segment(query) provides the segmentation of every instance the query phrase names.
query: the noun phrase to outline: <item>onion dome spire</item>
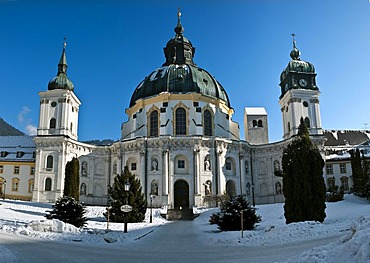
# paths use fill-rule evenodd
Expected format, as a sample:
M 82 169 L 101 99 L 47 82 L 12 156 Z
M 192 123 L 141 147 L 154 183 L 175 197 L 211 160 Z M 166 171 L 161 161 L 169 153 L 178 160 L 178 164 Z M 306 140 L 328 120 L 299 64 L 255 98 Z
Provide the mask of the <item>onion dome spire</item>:
M 184 33 L 184 28 L 182 27 L 181 20 L 181 15 L 180 8 L 178 8 L 178 21 L 177 25 L 174 29 L 175 33 L 178 35 L 182 35 L 183 31 Z
M 65 36 L 63 46 L 63 50 L 59 61 L 58 68 L 58 74 L 61 73 L 65 73 L 66 75 L 67 68 L 68 68 L 66 56 L 66 48 L 67 44 L 66 41 L 66 37 Z
M 294 60 L 300 60 L 300 54 L 301 54 L 299 50 L 296 47 L 296 43 L 295 36 L 297 36 L 293 33 L 292 32 L 293 42 L 293 49 L 290 54 L 290 57 Z
M 65 36 L 64 40 L 62 53 L 58 64 L 58 72 L 56 77 L 49 81 L 48 86 L 48 90 L 63 89 L 71 90 L 72 91 L 74 90 L 74 86 L 72 82 L 68 79 L 67 74 L 67 68 L 68 68 L 66 56 L 66 45 L 67 45 L 66 41 L 66 37 Z
M 189 39 L 183 36 L 184 29 L 181 23 L 181 13 L 179 9 L 177 14 L 178 18 L 178 22 L 174 30 L 176 34 L 173 38 L 168 41 L 164 50 L 166 61 L 162 66 L 167 66 L 173 64 L 181 65 L 183 64 L 187 64 L 195 66 L 193 60 L 195 49 Z

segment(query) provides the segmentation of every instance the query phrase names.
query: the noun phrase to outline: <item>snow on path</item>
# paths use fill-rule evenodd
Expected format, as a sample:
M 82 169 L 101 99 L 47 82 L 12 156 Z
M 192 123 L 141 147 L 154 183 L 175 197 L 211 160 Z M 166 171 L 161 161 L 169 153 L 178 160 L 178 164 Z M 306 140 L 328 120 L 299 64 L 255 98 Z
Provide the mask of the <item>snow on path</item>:
M 368 201 L 352 195 L 345 195 L 345 200 L 337 203 L 327 203 L 326 216 L 324 223 L 310 222 L 293 223 L 286 226 L 284 215 L 283 204 L 273 204 L 256 206 L 258 214 L 262 216 L 262 220 L 254 231 L 245 231 L 242 239 L 240 231 L 228 232 L 220 232 L 216 225 L 209 225 L 209 216 L 218 209 L 204 209 L 199 217 L 193 221 L 183 224 L 191 224 L 191 228 L 177 224 L 178 230 L 171 229 L 172 226 L 160 226 L 169 222 L 160 217 L 160 209 L 153 209 L 153 223 L 149 224 L 149 210 L 143 223 L 128 224 L 128 233 L 123 233 L 123 224 L 110 223 L 110 232 L 106 234 L 107 225 L 104 217 L 105 207 L 97 207 L 91 206 L 87 207 L 88 225 L 83 229 L 77 229 L 70 225 L 59 222 L 50 221 L 45 218 L 46 211 L 50 210 L 52 205 L 48 204 L 6 200 L 0 206 L 0 231 L 49 240 L 70 241 L 79 241 L 83 243 L 100 246 L 116 246 L 129 245 L 133 247 L 137 244 L 147 244 L 146 248 L 150 248 L 150 245 L 158 248 L 162 245 L 157 239 L 167 237 L 174 241 L 168 241 L 166 246 L 171 246 L 175 249 L 179 240 L 180 230 L 193 236 L 192 241 L 183 245 L 189 248 L 201 244 L 205 245 L 213 250 L 224 246 L 237 248 L 241 246 L 253 248 L 297 243 L 309 240 L 317 240 L 328 237 L 344 236 L 336 242 L 329 244 L 323 248 L 316 248 L 303 254 L 290 262 L 330 262 L 330 258 L 336 258 L 338 263 L 342 259 L 346 259 L 346 262 L 370 262 L 370 232 L 370 205 Z M 0 250 L 10 258 L 12 254 L 0 245 Z M 106 243 L 105 239 L 107 235 L 117 242 L 111 244 Z

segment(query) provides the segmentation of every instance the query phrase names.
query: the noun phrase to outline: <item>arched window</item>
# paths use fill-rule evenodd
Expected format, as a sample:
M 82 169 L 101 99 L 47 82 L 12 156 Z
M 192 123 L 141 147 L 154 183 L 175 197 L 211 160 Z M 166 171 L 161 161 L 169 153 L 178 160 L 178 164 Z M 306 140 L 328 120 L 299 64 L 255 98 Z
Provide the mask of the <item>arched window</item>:
M 70 130 L 72 133 L 73 127 L 73 123 L 71 121 L 70 126 Z
M 13 178 L 12 181 L 12 186 L 11 191 L 18 192 L 19 188 L 19 182 L 20 182 L 19 178 Z
M 327 179 L 328 188 L 331 189 L 333 189 L 335 186 L 335 178 L 333 177 L 331 177 Z
M 56 127 L 56 119 L 55 118 L 51 118 L 50 121 L 50 129 L 55 129 Z
M 213 135 L 213 131 L 212 126 L 213 125 L 212 116 L 211 112 L 209 110 L 205 110 L 203 114 L 203 131 L 205 136 L 211 136 Z
M 234 181 L 230 180 L 229 179 L 226 183 L 226 193 L 227 193 L 229 197 L 233 197 L 237 195 L 236 190 L 236 186 Z
M 33 191 L 34 185 L 34 181 L 35 180 L 32 179 L 28 180 L 28 193 L 32 193 Z
M 158 112 L 157 110 L 153 110 L 150 115 L 150 119 L 149 136 L 157 137 L 159 133 L 158 130 L 159 126 L 158 117 Z
M 53 167 L 53 156 L 49 155 L 48 157 L 47 155 L 46 169 L 47 171 L 51 171 Z
M 341 184 L 341 186 L 344 191 L 348 191 L 349 189 L 348 181 L 348 177 L 344 176 L 340 178 Z
M 304 120 L 305 124 L 307 128 L 310 128 L 310 120 L 307 116 Z
M 258 120 L 258 127 L 263 127 L 263 125 L 262 120 Z
M 175 112 L 175 125 L 176 123 L 175 131 L 175 135 L 186 135 L 186 112 L 184 108 L 180 107 L 181 108 L 177 108 Z
M 290 122 L 288 122 L 287 126 L 289 132 L 291 130 L 290 126 Z
M 258 125 L 257 120 L 253 120 L 252 123 L 252 125 L 253 127 L 257 127 Z
M 46 178 L 45 183 L 45 189 L 44 187 L 45 191 L 51 191 L 52 187 L 52 179 L 50 178 Z

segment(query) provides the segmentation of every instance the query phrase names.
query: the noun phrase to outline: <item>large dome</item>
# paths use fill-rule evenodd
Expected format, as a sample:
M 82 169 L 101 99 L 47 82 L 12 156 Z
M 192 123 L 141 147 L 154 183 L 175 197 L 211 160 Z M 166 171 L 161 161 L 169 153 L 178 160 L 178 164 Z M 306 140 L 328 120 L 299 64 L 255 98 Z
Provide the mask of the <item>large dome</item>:
M 182 34 L 184 30 L 181 24 L 179 13 L 177 26 L 175 28 L 176 35 L 168 41 L 164 50 L 166 61 L 161 68 L 156 69 L 141 82 L 135 90 L 131 98 L 130 107 L 134 106 L 137 100 L 147 98 L 158 95 L 163 92 L 182 94 L 193 93 L 198 93 L 211 98 L 224 101 L 227 106 L 230 107 L 229 99 L 224 89 L 218 81 L 210 74 L 205 70 L 197 67 L 193 60 L 195 49 L 190 41 Z
M 134 105 L 137 100 L 154 96 L 163 92 L 176 93 L 198 93 L 216 99 L 222 100 L 230 107 L 229 99 L 224 89 L 219 82 L 206 71 L 198 67 L 185 64 L 178 65 L 176 64 L 172 64 L 155 70 L 139 84 L 131 98 L 130 107 Z

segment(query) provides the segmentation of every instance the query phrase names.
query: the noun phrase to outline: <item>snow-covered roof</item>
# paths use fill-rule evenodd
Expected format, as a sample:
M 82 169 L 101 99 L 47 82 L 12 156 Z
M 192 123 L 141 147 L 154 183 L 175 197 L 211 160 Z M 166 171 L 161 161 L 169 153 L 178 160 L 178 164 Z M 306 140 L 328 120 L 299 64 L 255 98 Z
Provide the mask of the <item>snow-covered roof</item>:
M 267 113 L 264 107 L 245 107 L 245 113 L 248 115 L 267 115 Z
M 360 130 L 324 130 L 322 134 L 326 137 L 325 146 L 356 146 L 365 143 L 365 142 L 370 140 L 370 131 Z
M 36 147 L 32 136 L 0 136 L 0 161 L 21 161 L 34 162 L 35 160 L 34 154 Z

